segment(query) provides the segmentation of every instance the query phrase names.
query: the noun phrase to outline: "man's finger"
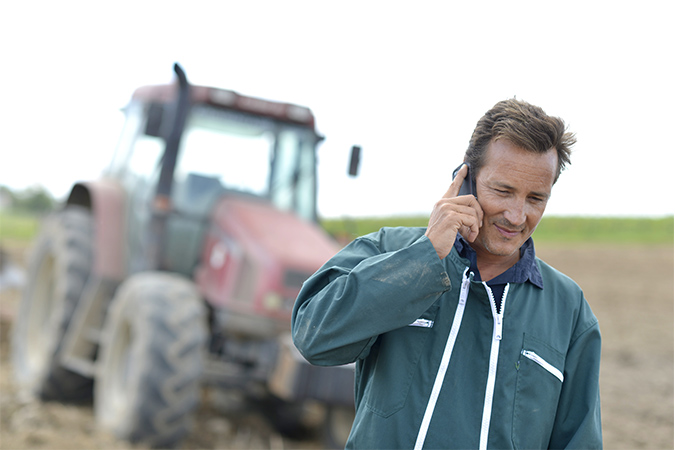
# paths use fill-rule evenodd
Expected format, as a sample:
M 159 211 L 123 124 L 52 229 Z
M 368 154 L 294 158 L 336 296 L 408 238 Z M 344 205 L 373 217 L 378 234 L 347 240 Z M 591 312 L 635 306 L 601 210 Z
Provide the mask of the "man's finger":
M 458 196 L 461 186 L 466 176 L 468 171 L 468 167 L 465 162 L 460 169 L 446 192 L 443 196 L 443 198 L 453 198 Z

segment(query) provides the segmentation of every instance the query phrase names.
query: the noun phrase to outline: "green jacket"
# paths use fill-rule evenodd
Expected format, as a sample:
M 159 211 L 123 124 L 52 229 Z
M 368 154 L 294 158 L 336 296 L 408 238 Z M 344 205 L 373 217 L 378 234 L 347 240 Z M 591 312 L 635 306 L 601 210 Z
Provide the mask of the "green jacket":
M 467 261 L 454 250 L 442 261 L 421 228 L 386 228 L 353 241 L 304 283 L 293 310 L 292 331 L 295 345 L 309 362 L 318 365 L 337 365 L 356 362 L 355 385 L 356 415 L 347 447 L 357 449 L 432 448 L 436 449 L 519 448 L 602 448 L 599 388 L 599 371 L 601 343 L 598 323 L 578 286 L 569 278 L 537 259 L 544 282 L 543 290 L 529 283 L 506 285 L 499 315 L 486 284 L 474 280 Z

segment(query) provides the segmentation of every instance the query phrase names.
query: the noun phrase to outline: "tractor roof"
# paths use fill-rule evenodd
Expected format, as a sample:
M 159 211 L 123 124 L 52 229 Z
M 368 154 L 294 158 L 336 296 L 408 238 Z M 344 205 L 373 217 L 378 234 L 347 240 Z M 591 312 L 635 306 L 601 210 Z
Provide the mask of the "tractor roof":
M 315 123 L 314 115 L 309 108 L 289 103 L 278 102 L 259 98 L 242 95 L 234 91 L 211 87 L 190 85 L 191 98 L 192 104 L 206 104 L 221 108 L 233 110 L 303 125 L 314 129 Z M 136 89 L 131 99 L 147 102 L 171 102 L 176 98 L 177 86 L 173 84 L 143 86 Z

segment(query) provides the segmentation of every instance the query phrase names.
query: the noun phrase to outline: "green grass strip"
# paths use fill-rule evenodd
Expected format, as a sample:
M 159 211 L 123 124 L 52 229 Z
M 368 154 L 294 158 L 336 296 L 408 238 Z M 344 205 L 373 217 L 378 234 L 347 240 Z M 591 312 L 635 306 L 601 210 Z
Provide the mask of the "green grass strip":
M 557 217 L 553 216 L 543 218 L 533 236 L 537 242 L 566 243 L 602 243 L 625 244 L 673 244 L 674 216 L 659 218 Z M 327 232 L 343 241 L 376 231 L 385 226 L 427 226 L 428 217 L 418 216 L 414 217 L 343 218 L 325 219 L 320 222 Z
M 0 214 L 0 242 L 8 241 L 21 242 L 27 243 L 34 239 L 39 229 L 41 219 L 39 215 L 24 212 L 2 211 Z
M 598 217 L 559 217 L 554 216 L 543 218 L 534 234 L 536 242 L 567 243 L 602 243 L 625 244 L 673 244 L 674 218 L 670 216 L 661 218 L 620 218 Z M 321 224 L 328 233 L 343 241 L 352 239 L 376 231 L 385 226 L 425 227 L 429 219 L 425 216 L 392 216 L 390 217 L 352 218 L 334 218 L 321 220 Z M 2 211 L 0 215 L 0 241 L 9 241 L 30 242 L 39 231 L 40 217 L 29 213 Z

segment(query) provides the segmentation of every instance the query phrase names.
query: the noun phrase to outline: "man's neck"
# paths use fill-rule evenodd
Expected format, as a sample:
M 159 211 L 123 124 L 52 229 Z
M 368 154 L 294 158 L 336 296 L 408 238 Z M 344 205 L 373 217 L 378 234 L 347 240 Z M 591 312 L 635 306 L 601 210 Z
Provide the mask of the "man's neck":
M 508 256 L 495 255 L 483 249 L 475 249 L 477 257 L 476 261 L 482 281 L 488 281 L 501 274 L 517 263 L 520 259 L 520 252 L 519 250 Z

